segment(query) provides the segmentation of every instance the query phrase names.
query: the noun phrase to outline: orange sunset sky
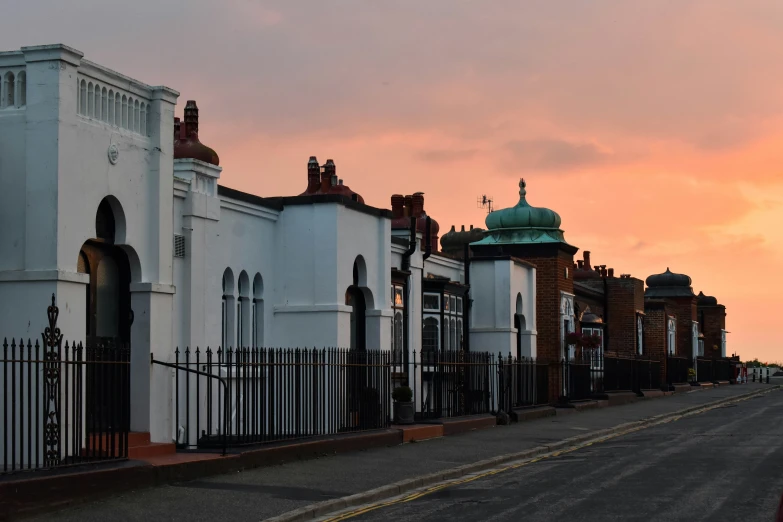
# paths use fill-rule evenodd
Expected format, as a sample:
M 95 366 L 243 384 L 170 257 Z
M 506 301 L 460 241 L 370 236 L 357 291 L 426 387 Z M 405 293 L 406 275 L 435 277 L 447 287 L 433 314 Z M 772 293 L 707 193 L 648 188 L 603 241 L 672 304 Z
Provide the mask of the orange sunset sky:
M 389 208 L 391 193 L 425 192 L 427 211 L 440 222 L 442 234 L 453 224 L 482 226 L 485 214 L 475 203 L 480 194 L 493 195 L 497 209 L 517 203 L 518 177 L 526 177 L 529 203 L 558 211 L 568 242 L 592 253 L 593 261 L 643 279 L 666 269 L 691 275 L 695 291 L 714 295 L 727 306 L 728 352 L 763 360 L 783 360 L 777 311 L 781 298 L 780 269 L 783 249 L 783 1 L 770 0 L 430 0 L 379 2 L 356 0 L 208 1 L 4 0 L 0 49 L 61 42 L 83 51 L 86 58 L 153 85 L 165 84 L 181 92 L 178 115 L 187 99 L 198 100 L 202 141 L 218 150 L 223 168 L 221 184 L 264 196 L 297 194 L 305 189 L 307 157 L 334 158 L 339 176 L 372 205 Z

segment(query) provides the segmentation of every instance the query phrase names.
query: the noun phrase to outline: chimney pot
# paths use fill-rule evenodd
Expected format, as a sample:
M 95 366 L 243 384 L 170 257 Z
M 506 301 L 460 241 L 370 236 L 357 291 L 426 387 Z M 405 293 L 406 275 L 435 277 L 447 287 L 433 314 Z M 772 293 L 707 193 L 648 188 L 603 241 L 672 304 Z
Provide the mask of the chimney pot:
M 424 193 L 418 192 L 413 194 L 411 199 L 413 216 L 418 217 L 424 212 Z
M 590 251 L 584 251 L 583 257 L 585 269 L 587 270 L 591 270 L 590 257 Z
M 582 260 L 577 260 L 576 264 L 578 269 L 583 269 L 584 267 L 584 261 Z
M 404 201 L 405 217 L 416 217 L 413 212 L 413 197 L 409 195 L 408 195 L 404 197 Z
M 392 213 L 394 218 L 398 218 L 403 217 L 404 213 L 404 203 L 405 199 L 403 195 L 395 194 L 391 196 Z
M 471 232 L 472 231 L 474 227 L 471 223 L 470 228 Z
M 198 113 L 199 111 L 195 100 L 188 100 L 184 110 L 184 121 L 186 138 L 190 138 L 191 133 L 198 133 L 199 129 L 199 118 Z
M 608 271 L 608 277 L 613 278 L 614 276 L 614 270 L 613 268 L 609 268 Z
M 461 227 L 461 232 L 465 232 L 465 227 L 463 224 Z

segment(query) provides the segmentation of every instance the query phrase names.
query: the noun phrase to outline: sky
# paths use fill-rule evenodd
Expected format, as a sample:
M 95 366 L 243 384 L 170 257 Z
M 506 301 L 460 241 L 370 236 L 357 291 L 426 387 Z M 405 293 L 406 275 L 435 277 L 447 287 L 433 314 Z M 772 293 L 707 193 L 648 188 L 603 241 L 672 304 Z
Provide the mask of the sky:
M 425 208 L 446 233 L 451 225 L 482 226 L 486 213 L 476 203 L 480 195 L 492 196 L 497 209 L 517 204 L 519 177 L 526 178 L 529 203 L 558 211 L 567 242 L 592 253 L 593 262 L 642 279 L 667 269 L 692 276 L 694 291 L 716 296 L 727 308 L 728 352 L 750 359 L 783 361 L 775 316 L 783 284 L 778 276 L 783 256 L 783 4 L 774 0 L 449 0 L 370 2 L 363 0 L 187 0 L 68 0 L 0 0 L 6 22 L 0 31 L 0 50 L 12 50 L 28 44 L 64 43 L 85 52 L 85 58 L 152 85 L 166 85 L 181 92 L 178 115 L 189 98 L 200 107 L 200 139 L 220 154 L 223 185 L 264 196 L 294 195 L 304 191 L 308 156 L 335 160 L 338 176 L 371 205 L 389 209 L 391 193 L 425 192 Z

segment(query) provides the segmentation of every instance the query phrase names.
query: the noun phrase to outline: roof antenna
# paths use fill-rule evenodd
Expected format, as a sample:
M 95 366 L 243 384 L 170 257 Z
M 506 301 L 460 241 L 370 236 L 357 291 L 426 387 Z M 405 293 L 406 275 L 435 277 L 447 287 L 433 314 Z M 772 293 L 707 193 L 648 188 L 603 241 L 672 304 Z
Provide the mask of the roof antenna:
M 492 213 L 494 209 L 492 196 L 482 195 L 477 198 L 477 208 L 486 209 L 488 214 Z

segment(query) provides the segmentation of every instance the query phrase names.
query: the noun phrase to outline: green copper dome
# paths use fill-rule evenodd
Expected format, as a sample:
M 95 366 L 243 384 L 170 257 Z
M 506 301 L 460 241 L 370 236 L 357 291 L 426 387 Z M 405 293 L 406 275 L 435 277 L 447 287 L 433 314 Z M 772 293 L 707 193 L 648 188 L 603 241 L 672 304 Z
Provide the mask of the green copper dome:
M 473 244 L 518 244 L 541 243 L 566 243 L 563 232 L 560 228 L 561 218 L 555 211 L 545 208 L 532 207 L 526 200 L 526 184 L 524 179 L 520 179 L 519 202 L 515 206 L 490 213 L 485 220 L 487 228 L 484 239 Z

